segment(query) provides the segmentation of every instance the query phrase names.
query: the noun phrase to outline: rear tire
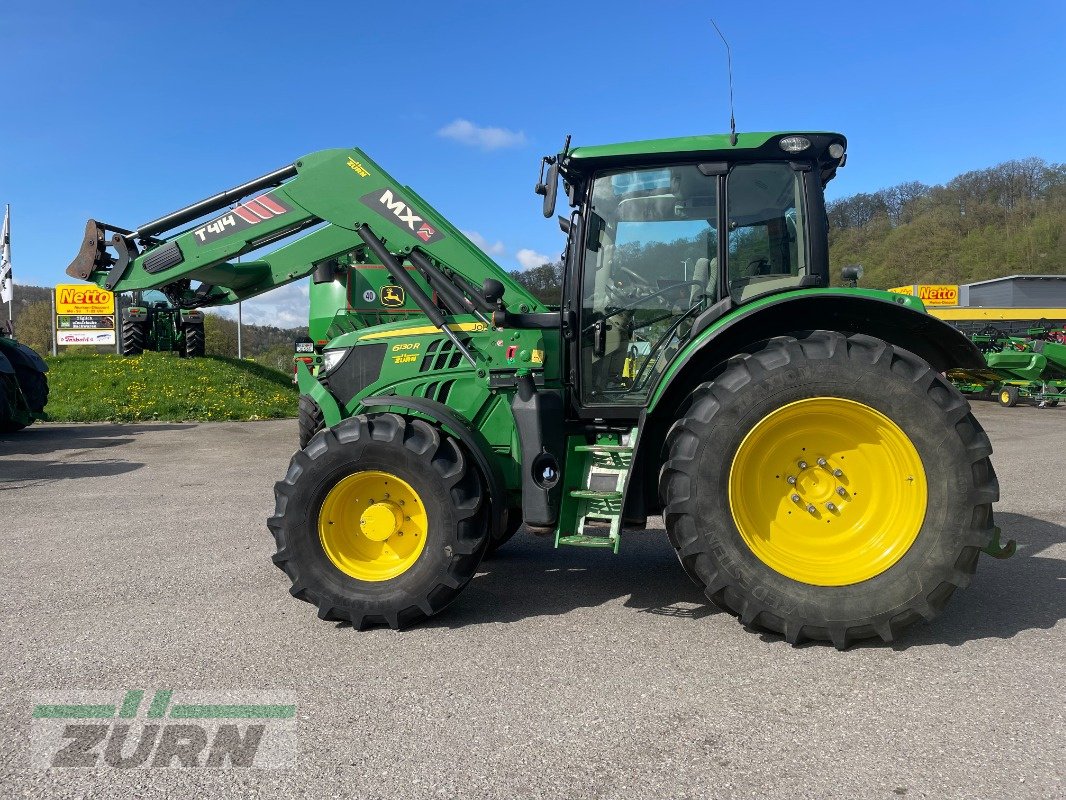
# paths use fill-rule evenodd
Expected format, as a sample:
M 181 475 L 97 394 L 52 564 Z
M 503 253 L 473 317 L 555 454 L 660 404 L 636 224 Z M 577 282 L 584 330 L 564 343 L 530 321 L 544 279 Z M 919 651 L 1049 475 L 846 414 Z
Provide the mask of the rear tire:
M 960 393 L 920 357 L 872 337 L 817 331 L 798 338 L 777 337 L 751 353 L 735 356 L 717 378 L 694 389 L 687 408 L 667 434 L 660 486 L 667 531 L 685 569 L 714 603 L 739 616 L 742 624 L 781 633 L 793 645 L 805 640 L 828 640 L 841 650 L 856 640 L 877 636 L 888 642 L 910 623 L 935 618 L 956 589 L 968 586 L 981 550 L 993 539 L 992 502 L 998 499 L 998 483 L 989 459 L 991 444 Z M 857 461 L 883 470 L 884 480 L 858 480 L 860 473 L 833 478 L 834 451 L 827 446 L 828 467 L 818 462 L 819 435 L 808 436 L 810 453 L 797 451 L 781 464 L 775 458 L 793 445 L 786 435 L 766 443 L 769 454 L 754 473 L 740 472 L 749 481 L 738 506 L 733 504 L 731 477 L 752 431 L 790 404 L 806 403 L 822 397 L 889 423 L 877 437 L 860 438 L 848 472 Z M 886 565 L 872 558 L 863 567 L 870 574 L 851 580 L 847 559 L 886 536 L 897 553 Z M 808 492 L 809 475 L 828 484 L 829 498 L 842 506 L 830 510 L 823 496 L 808 520 L 809 499 L 792 502 L 797 495 L 786 479 L 799 475 L 798 490 Z M 787 574 L 790 547 L 816 569 L 837 569 L 840 580 L 800 580 Z M 908 479 L 897 467 L 891 442 L 909 442 L 924 473 Z M 824 520 L 839 523 L 825 543 L 806 546 L 798 525 Z M 864 491 L 865 513 L 837 498 L 833 486 L 854 477 L 846 492 Z M 751 542 L 750 508 L 763 509 L 775 519 Z M 843 418 L 838 425 L 823 425 L 824 441 L 855 434 Z M 781 548 L 783 561 L 755 554 L 763 543 Z M 892 493 L 914 501 L 898 503 L 904 517 L 890 514 Z M 883 528 L 889 520 L 909 522 Z M 912 490 L 925 484 L 923 497 Z M 901 438 L 888 438 L 894 428 Z
M 17 400 L 15 395 L 16 389 L 16 380 L 14 376 L 7 374 L 0 374 L 0 433 L 8 433 L 20 430 L 26 426 L 18 423 L 13 420 L 15 404 Z
M 38 413 L 42 412 L 47 404 L 49 393 L 49 388 L 46 374 L 30 367 L 19 366 L 15 368 L 19 386 L 31 412 Z
M 144 352 L 146 341 L 146 323 L 137 321 L 123 320 L 121 324 L 121 332 L 120 351 L 122 356 L 138 356 Z
M 310 396 L 301 394 L 298 403 L 298 420 L 299 444 L 301 449 L 305 448 L 314 435 L 325 428 L 324 417 L 321 409 L 318 405 Z
M 201 357 L 205 356 L 206 350 L 206 345 L 205 330 L 203 324 L 193 324 L 184 326 L 184 355 L 187 357 Z
M 355 416 L 317 434 L 305 448 L 294 455 L 285 478 L 275 485 L 276 509 L 268 524 L 278 546 L 273 562 L 292 579 L 291 595 L 317 606 L 320 619 L 349 622 L 358 629 L 380 623 L 399 629 L 437 613 L 450 604 L 474 575 L 488 542 L 480 477 L 457 441 L 426 422 L 389 414 Z M 398 575 L 377 563 L 411 539 L 389 545 L 395 531 L 383 539 L 364 524 L 374 507 L 390 504 L 389 495 L 371 491 L 377 497 L 356 497 L 338 512 L 333 499 L 348 478 L 387 473 L 393 482 L 406 484 L 417 499 L 404 507 L 412 516 L 397 516 L 407 521 L 422 514 L 426 526 L 424 543 Z M 344 562 L 326 548 L 345 548 L 354 542 L 349 561 Z M 380 544 L 377 554 L 363 555 L 356 549 L 371 550 L 368 539 Z M 414 532 L 398 523 L 409 538 Z

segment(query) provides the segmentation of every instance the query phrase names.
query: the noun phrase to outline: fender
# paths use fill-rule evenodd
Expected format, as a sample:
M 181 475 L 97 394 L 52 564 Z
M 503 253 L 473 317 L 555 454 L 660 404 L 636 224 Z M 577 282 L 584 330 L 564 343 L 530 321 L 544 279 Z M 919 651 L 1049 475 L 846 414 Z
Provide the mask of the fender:
M 428 399 L 393 395 L 367 397 L 360 401 L 364 412 L 374 408 L 385 409 L 390 407 L 406 409 L 426 416 L 460 440 L 466 447 L 485 479 L 490 496 L 491 510 L 491 536 L 495 539 L 502 536 L 507 526 L 508 507 L 505 481 L 496 461 L 490 460 L 486 454 L 492 452 L 491 447 L 482 434 L 445 405 Z
M 48 366 L 42 357 L 31 348 L 26 345 L 11 339 L 0 338 L 0 356 L 6 356 L 12 366 L 24 366 L 43 373 L 48 372 Z
M 730 357 L 772 337 L 819 329 L 868 334 L 915 353 L 943 373 L 952 368 L 986 369 L 984 357 L 969 339 L 948 324 L 925 313 L 923 304 L 917 298 L 874 290 L 837 289 L 805 290 L 768 295 L 710 321 L 695 320 L 696 335 L 678 354 L 653 389 L 646 409 L 641 413 L 634 450 L 634 463 L 627 483 L 624 501 L 627 515 L 638 516 L 658 507 L 657 481 L 663 455 L 657 450 L 691 389 L 719 374 Z

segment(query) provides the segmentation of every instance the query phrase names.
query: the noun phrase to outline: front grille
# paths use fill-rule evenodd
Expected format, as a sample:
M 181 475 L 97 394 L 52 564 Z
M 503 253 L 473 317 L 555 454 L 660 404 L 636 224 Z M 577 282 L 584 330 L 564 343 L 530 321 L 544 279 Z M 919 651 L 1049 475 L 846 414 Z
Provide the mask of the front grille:
M 359 345 L 352 347 L 339 365 L 327 375 L 321 376 L 320 381 L 341 403 L 346 404 L 360 392 L 379 378 L 387 346 L 385 343 L 366 345 Z

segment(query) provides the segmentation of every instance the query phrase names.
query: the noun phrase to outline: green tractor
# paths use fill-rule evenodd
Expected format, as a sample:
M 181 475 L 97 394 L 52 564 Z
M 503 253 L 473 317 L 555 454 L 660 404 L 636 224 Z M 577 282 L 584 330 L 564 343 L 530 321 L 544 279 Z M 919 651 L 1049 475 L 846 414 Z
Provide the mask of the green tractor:
M 18 431 L 38 420 L 46 419 L 45 407 L 48 399 L 49 389 L 47 377 L 48 367 L 45 361 L 32 349 L 16 340 L 9 324 L 6 330 L 0 328 L 0 434 Z
M 183 357 L 203 357 L 206 343 L 203 311 L 176 307 L 161 291 L 139 289 L 121 297 L 120 353 L 124 356 L 139 356 L 146 350 L 161 352 L 176 352 Z
M 562 546 L 593 547 L 618 553 L 623 533 L 660 514 L 684 570 L 711 600 L 750 627 L 776 632 L 790 643 L 821 639 L 841 648 L 870 636 L 891 642 L 907 625 L 936 616 L 957 588 L 968 586 L 982 552 L 1005 558 L 991 509 L 999 494 L 989 439 L 944 371 L 985 367 L 981 354 L 968 339 L 927 313 L 917 298 L 857 288 L 831 288 L 823 189 L 845 160 L 846 139 L 836 133 L 792 132 L 699 136 L 569 149 L 543 159 L 537 190 L 546 217 L 554 216 L 560 177 L 571 212 L 558 221 L 567 238 L 562 306 L 547 308 L 410 188 L 397 182 L 359 148 L 322 151 L 129 231 L 89 220 L 82 249 L 67 273 L 119 291 L 160 287 L 182 309 L 232 303 L 306 276 L 339 295 L 349 290 L 351 272 L 370 265 L 388 273 L 390 302 L 412 301 L 419 315 L 325 334 L 317 376 L 297 364 L 302 403 L 321 421 L 275 487 L 274 562 L 291 578 L 293 595 L 316 606 L 320 619 L 403 628 L 442 611 L 473 577 L 483 556 L 522 524 Z M 284 239 L 277 249 L 248 258 L 250 252 Z

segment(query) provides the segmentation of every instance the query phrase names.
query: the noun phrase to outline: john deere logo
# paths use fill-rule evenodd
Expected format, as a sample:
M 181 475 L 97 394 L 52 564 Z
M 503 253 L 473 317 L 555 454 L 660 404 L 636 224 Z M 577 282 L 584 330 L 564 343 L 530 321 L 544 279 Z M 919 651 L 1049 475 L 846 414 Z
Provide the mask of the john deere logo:
M 388 307 L 402 307 L 405 303 L 405 295 L 404 290 L 400 287 L 392 285 L 386 285 L 381 287 L 380 298 L 382 305 Z

